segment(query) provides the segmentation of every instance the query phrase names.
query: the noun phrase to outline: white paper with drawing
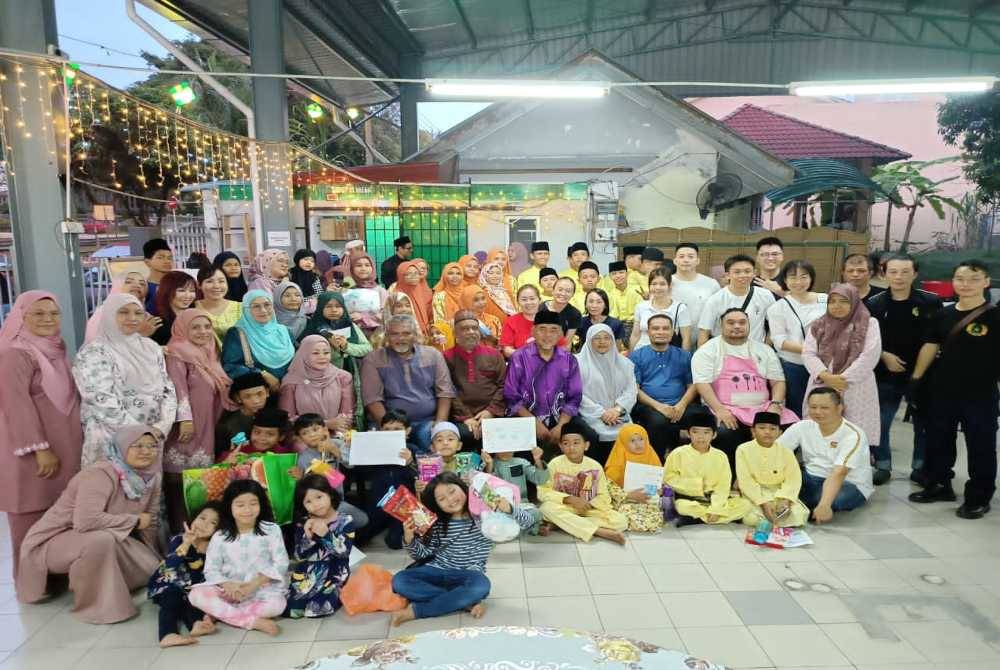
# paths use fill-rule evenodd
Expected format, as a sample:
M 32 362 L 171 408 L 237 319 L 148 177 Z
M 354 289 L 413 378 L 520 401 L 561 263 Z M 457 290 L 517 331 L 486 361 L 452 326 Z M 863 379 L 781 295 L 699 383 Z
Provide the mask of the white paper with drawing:
M 632 462 L 627 462 L 625 468 L 623 489 L 628 492 L 638 489 L 644 490 L 648 496 L 653 496 L 657 495 L 662 485 L 664 468 L 650 465 Z
M 365 465 L 405 465 L 404 459 L 398 454 L 406 448 L 405 431 L 372 431 L 370 432 L 357 432 L 353 433 L 350 446 L 349 461 L 350 466 Z
M 536 446 L 535 419 L 530 417 L 486 419 L 482 422 L 482 440 L 484 450 L 489 453 L 529 451 Z

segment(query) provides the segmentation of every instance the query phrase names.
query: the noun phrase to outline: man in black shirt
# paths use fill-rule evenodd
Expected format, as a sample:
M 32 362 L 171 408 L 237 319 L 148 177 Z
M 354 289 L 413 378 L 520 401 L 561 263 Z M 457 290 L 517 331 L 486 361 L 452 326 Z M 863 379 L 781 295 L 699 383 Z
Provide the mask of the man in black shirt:
M 394 240 L 394 245 L 395 253 L 391 256 L 383 261 L 381 266 L 380 277 L 383 286 L 387 288 L 397 281 L 396 275 L 398 266 L 403 262 L 409 259 L 413 252 L 413 245 L 409 236 L 403 236 Z
M 910 501 L 920 503 L 956 500 L 952 485 L 956 455 L 957 427 L 962 424 L 967 450 L 969 480 L 965 487 L 963 503 L 955 513 L 961 518 L 977 519 L 989 512 L 997 474 L 997 455 L 998 381 L 1000 377 L 1000 311 L 985 300 L 983 291 L 991 284 L 986 264 L 979 260 L 966 260 L 957 266 L 953 274 L 953 285 L 958 302 L 942 309 L 931 324 L 913 372 L 913 380 L 918 384 L 937 358 L 929 377 L 929 423 L 928 446 L 925 463 L 926 483 L 924 489 L 909 496 Z
M 842 281 L 854 285 L 857 289 L 862 300 L 866 300 L 886 290 L 870 284 L 870 280 L 874 274 L 875 270 L 870 257 L 861 253 L 856 253 L 846 256 L 842 264 Z
M 926 337 L 930 320 L 941 308 L 941 300 L 936 295 L 913 287 L 918 268 L 915 258 L 906 254 L 895 254 L 884 261 L 885 275 L 889 286 L 887 291 L 871 296 L 866 302 L 869 312 L 879 323 L 882 340 L 881 360 L 875 370 L 879 396 L 881 427 L 880 443 L 874 448 L 875 462 L 874 484 L 879 485 L 887 483 L 891 476 L 890 429 L 908 385 L 910 375 Z M 911 407 L 914 436 L 910 479 L 923 484 L 923 466 L 925 457 L 927 424 L 924 413 Z

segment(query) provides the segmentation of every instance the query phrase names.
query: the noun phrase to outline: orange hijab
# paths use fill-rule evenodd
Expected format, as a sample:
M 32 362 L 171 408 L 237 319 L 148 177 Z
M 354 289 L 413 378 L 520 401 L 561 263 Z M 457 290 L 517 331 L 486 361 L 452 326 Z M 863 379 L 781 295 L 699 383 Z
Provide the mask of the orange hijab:
M 501 262 L 495 257 L 499 254 L 502 254 L 504 259 L 502 262 L 503 270 L 503 286 L 510 295 L 514 295 L 514 280 L 507 251 L 498 247 L 490 249 L 487 255 L 487 261 L 482 265 L 496 261 Z
M 445 316 L 448 321 L 452 320 L 455 312 L 461 309 L 461 301 L 463 289 L 466 285 L 465 281 L 464 272 L 461 265 L 457 262 L 452 262 L 445 265 L 442 271 L 441 276 L 434 288 L 435 293 L 443 292 L 445 301 Z M 463 273 L 463 283 L 457 286 L 452 286 L 446 282 L 446 275 L 451 268 L 456 268 Z
M 480 266 L 481 271 L 481 265 L 476 257 L 470 253 L 459 258 L 458 263 L 463 272 L 463 286 L 478 286 L 479 271 L 477 271 L 475 278 L 470 278 L 465 275 L 465 266 L 468 261 L 475 260 Z
M 476 285 L 464 288 L 462 292 L 461 301 L 462 309 L 470 310 L 475 313 L 481 324 L 491 331 L 496 338 L 499 338 L 500 332 L 502 325 L 500 319 L 486 311 L 486 307 L 489 303 L 488 296 L 486 302 L 482 310 L 477 311 L 474 306 L 474 302 L 477 295 L 481 293 L 486 295 L 486 291 L 480 286 Z
M 619 486 L 623 486 L 626 463 L 633 462 L 660 467 L 662 464 L 658 456 L 652 448 L 649 441 L 647 431 L 640 425 L 628 423 L 621 428 L 605 465 L 605 475 Z M 637 455 L 628 450 L 627 445 L 631 438 L 637 434 L 642 436 L 646 450 L 640 455 Z
M 407 295 L 411 302 L 415 317 L 422 332 L 427 334 L 430 325 L 433 321 L 433 312 L 432 305 L 433 293 L 424 280 L 414 286 L 407 284 L 404 280 L 405 273 L 411 268 L 418 270 L 416 263 L 409 261 L 405 261 L 398 266 L 397 270 L 396 291 Z

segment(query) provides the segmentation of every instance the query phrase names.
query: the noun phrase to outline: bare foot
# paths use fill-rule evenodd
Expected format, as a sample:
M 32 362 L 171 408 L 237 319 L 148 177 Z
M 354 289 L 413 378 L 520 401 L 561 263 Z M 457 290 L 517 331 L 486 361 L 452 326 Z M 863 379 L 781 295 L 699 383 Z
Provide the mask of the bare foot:
M 392 618 L 392 626 L 397 627 L 416 618 L 412 606 L 407 606 L 407 607 L 395 614 Z
M 277 623 L 271 619 L 265 618 L 257 618 L 252 625 L 252 629 L 259 631 L 271 636 L 275 636 L 279 633 L 280 629 Z
M 183 636 L 178 634 L 169 634 L 160 640 L 159 645 L 162 648 L 167 648 L 171 647 L 192 645 L 198 643 L 198 641 L 192 637 Z
M 483 617 L 486 611 L 486 606 L 482 601 L 473 606 L 469 611 L 471 615 L 474 619 L 479 619 Z
M 539 525 L 538 536 L 547 537 L 552 531 L 552 525 L 548 523 L 543 523 Z
M 607 539 L 620 545 L 625 545 L 626 541 L 625 536 L 620 532 L 606 528 L 600 528 L 595 531 L 595 535 L 602 538 Z
M 217 628 L 215 624 L 207 614 L 204 618 L 196 622 L 193 626 L 191 632 L 192 637 L 198 637 L 213 634 L 217 632 Z

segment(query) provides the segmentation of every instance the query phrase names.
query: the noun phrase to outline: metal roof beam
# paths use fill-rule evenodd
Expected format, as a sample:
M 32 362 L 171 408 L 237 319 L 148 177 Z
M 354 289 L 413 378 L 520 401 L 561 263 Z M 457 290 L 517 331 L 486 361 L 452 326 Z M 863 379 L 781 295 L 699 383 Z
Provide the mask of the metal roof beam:
M 586 4 L 585 17 L 584 23 L 585 23 L 586 30 L 588 33 L 592 31 L 595 5 L 594 0 L 587 0 Z
M 530 39 L 534 39 L 535 28 L 531 5 L 531 0 L 524 0 L 523 4 L 525 16 L 527 33 Z
M 778 12 L 772 20 L 771 25 L 771 30 L 778 30 L 782 21 L 793 9 L 799 0 L 787 0 L 782 8 L 781 0 L 775 0 L 774 5 Z
M 451 0 L 454 7 L 459 16 L 461 22 L 470 40 L 472 49 L 477 49 L 478 40 L 475 34 L 464 10 L 459 0 Z
M 970 17 L 975 17 L 986 10 L 991 9 L 1000 5 L 1000 0 L 983 0 L 970 10 Z
M 919 5 L 923 4 L 924 0 L 907 0 L 904 6 L 904 12 L 910 12 Z
M 392 27 L 394 33 L 398 35 L 405 43 L 406 49 L 397 49 L 398 52 L 403 53 L 423 54 L 424 48 L 414 36 L 395 10 L 388 2 L 388 0 L 375 0 L 375 5 L 379 11 L 386 19 L 385 23 Z
M 326 0 L 305 0 L 311 9 L 320 13 L 325 21 L 329 22 L 340 33 L 339 37 L 352 44 L 354 48 L 372 61 L 381 71 L 390 76 L 399 76 L 399 54 L 393 46 L 375 31 L 374 27 L 360 15 L 350 2 L 336 0 L 332 3 Z M 286 3 L 286 10 L 291 12 L 290 3 Z M 322 39 L 323 35 L 316 35 Z

